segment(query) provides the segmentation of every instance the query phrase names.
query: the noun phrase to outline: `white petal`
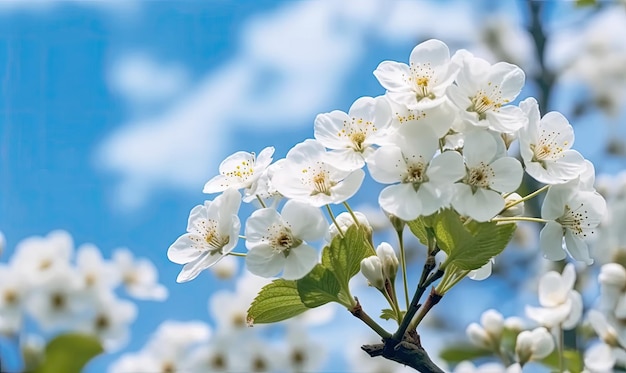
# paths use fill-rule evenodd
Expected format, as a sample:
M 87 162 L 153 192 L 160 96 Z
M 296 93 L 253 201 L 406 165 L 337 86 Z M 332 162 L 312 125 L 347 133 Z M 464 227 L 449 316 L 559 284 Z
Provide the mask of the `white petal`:
M 220 174 L 215 176 L 206 183 L 203 188 L 203 193 L 209 194 L 222 192 L 224 190 L 229 187 L 230 182 L 230 178 Z
M 466 171 L 462 156 L 457 151 L 446 151 L 435 157 L 431 161 L 426 172 L 427 175 L 430 181 L 436 184 L 444 184 L 453 183 L 461 179 L 466 175 Z
M 267 243 L 267 239 L 266 236 L 268 227 L 275 226 L 275 225 L 282 226 L 284 223 L 279 213 L 275 210 L 271 208 L 264 208 L 254 211 L 252 214 L 247 220 L 245 225 L 246 245 L 248 249 L 252 248 L 260 244 Z
M 512 105 L 507 105 L 495 110 L 486 111 L 486 118 L 489 123 L 489 127 L 494 130 L 499 132 L 510 133 L 515 132 L 527 124 L 528 119 L 519 107 Z
M 401 181 L 404 176 L 407 172 L 407 166 L 406 164 L 400 148 L 392 145 L 379 147 L 368 159 L 368 169 L 371 176 L 377 182 L 385 184 L 389 184 Z
M 285 262 L 285 256 L 281 253 L 277 253 L 269 245 L 259 245 L 249 250 L 245 258 L 247 269 L 254 274 L 266 278 L 275 276 L 284 268 Z
M 338 183 L 335 187 L 331 188 L 331 193 L 332 193 L 330 202 L 335 204 L 344 202 L 351 197 L 357 192 L 361 185 L 365 175 L 364 170 L 359 169 L 352 172 L 342 181 Z
M 306 241 L 311 241 L 319 239 L 323 237 L 328 229 L 328 224 L 319 208 L 297 201 L 291 200 L 286 203 L 281 211 L 281 214 L 283 218 L 291 227 L 292 232 L 296 237 Z
M 423 42 L 414 47 L 410 55 L 409 61 L 413 64 L 422 64 L 427 63 L 434 67 L 440 66 L 446 64 L 450 61 L 450 55 L 448 47 L 444 42 L 436 39 L 430 39 Z
M 486 131 L 474 131 L 467 134 L 465 140 L 463 152 L 468 168 L 473 168 L 477 166 L 482 162 L 490 164 L 496 154 L 497 148 L 497 144 L 494 138 Z
M 418 198 L 412 184 L 398 184 L 389 186 L 382 190 L 377 201 L 383 210 L 400 218 L 400 219 L 408 221 L 413 220 L 421 214 L 423 209 L 421 199 Z
M 392 61 L 383 61 L 378 66 L 374 72 L 375 77 L 376 77 L 381 85 L 386 89 L 392 92 L 409 92 L 413 89 L 408 83 L 406 79 L 410 76 L 410 72 L 409 68 L 406 64 Z
M 505 201 L 499 193 L 481 188 L 478 188 L 473 194 L 469 186 L 462 184 L 457 184 L 455 187 L 457 193 L 454 198 L 452 203 L 456 210 L 464 215 L 466 215 L 480 222 L 487 221 L 494 217 L 499 212 L 504 208 Z
M 509 101 L 513 101 L 521 91 L 525 81 L 525 74 L 518 66 L 504 62 L 499 62 L 490 67 L 488 80 L 498 87 L 501 98 Z
M 340 149 L 351 143 L 350 139 L 345 134 L 341 133 L 344 128 L 344 122 L 349 122 L 350 119 L 347 113 L 337 110 L 331 112 L 317 115 L 314 122 L 314 136 L 321 144 L 330 149 Z
M 364 156 L 363 153 L 358 152 L 351 148 L 343 148 L 341 149 L 332 150 L 327 153 L 328 156 L 327 161 L 342 170 L 349 171 L 349 172 L 357 169 L 361 169 L 365 164 Z
M 504 157 L 496 160 L 492 163 L 490 165 L 495 175 L 490 180 L 490 188 L 503 193 L 515 191 L 520 186 L 523 175 L 523 170 L 521 165 L 517 159 L 510 157 Z
M 562 328 L 565 330 L 569 330 L 575 328 L 579 322 L 582 317 L 583 309 L 583 304 L 581 295 L 577 291 L 573 290 L 569 294 L 569 298 L 571 302 L 571 309 L 569 313 L 567 318 L 562 322 Z
M 567 229 L 565 233 L 565 241 L 567 250 L 574 259 L 585 262 L 587 265 L 591 265 L 593 262 L 589 255 L 589 249 L 587 243 L 581 238 L 576 235 L 574 235 L 570 229 Z
M 318 253 L 313 247 L 306 245 L 301 245 L 291 250 L 285 259 L 285 265 L 282 277 L 287 280 L 295 280 L 301 278 L 311 271 L 318 261 Z
M 561 225 L 553 221 L 549 221 L 540 232 L 540 247 L 546 259 L 554 261 L 565 259 L 566 254 L 562 247 L 563 243 L 563 229 Z
M 187 233 L 179 237 L 169 248 L 167 252 L 167 256 L 169 260 L 175 263 L 180 264 L 184 264 L 192 261 L 198 258 L 202 253 L 201 251 L 193 247 L 194 243 L 190 238 L 191 234 Z
M 616 358 L 611 347 L 604 343 L 597 343 L 584 352 L 584 364 L 587 369 L 588 370 L 599 373 L 606 372 L 606 373 L 615 371 L 613 369 L 616 362 Z
M 185 282 L 192 280 L 198 276 L 202 271 L 208 268 L 224 257 L 219 254 L 215 254 L 211 255 L 210 253 L 206 252 L 194 260 L 184 265 L 181 271 L 178 276 L 176 281 L 180 283 Z
M 554 271 L 550 271 L 542 276 L 539 283 L 538 292 L 539 303 L 544 307 L 555 307 L 563 303 L 567 300 L 569 289 L 564 289 L 563 282 L 560 274 Z
M 554 220 L 562 216 L 565 211 L 565 206 L 571 199 L 576 190 L 567 185 L 551 185 L 542 204 L 541 215 L 542 219 Z

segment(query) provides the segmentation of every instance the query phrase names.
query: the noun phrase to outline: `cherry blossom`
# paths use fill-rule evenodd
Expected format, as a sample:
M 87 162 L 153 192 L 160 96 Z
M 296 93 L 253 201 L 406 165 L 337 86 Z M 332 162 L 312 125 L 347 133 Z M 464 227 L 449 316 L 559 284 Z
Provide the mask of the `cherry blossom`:
M 289 280 L 301 278 L 313 268 L 318 260 L 317 250 L 306 242 L 322 238 L 328 229 L 328 225 L 319 209 L 310 205 L 290 199 L 284 206 L 280 214 L 272 208 L 266 208 L 255 211 L 248 219 L 245 226 L 246 238 L 246 246 L 249 250 L 245 260 L 248 270 L 254 274 L 264 277 L 272 277 L 283 271 L 282 277 Z
M 221 195 L 216 197 L 214 201 L 206 201 L 204 205 L 199 205 L 193 208 L 190 214 L 187 227 L 187 233 L 179 237 L 168 249 L 168 258 L 176 264 L 185 264 L 176 281 L 183 282 L 189 281 L 198 276 L 201 271 L 210 267 L 230 252 L 237 244 L 241 224 L 237 214 L 241 203 L 241 195 L 235 189 L 228 189 Z
M 266 168 L 270 165 L 274 151 L 274 147 L 266 147 L 260 152 L 258 158 L 254 153 L 250 153 L 242 151 L 237 152 L 229 156 L 220 164 L 219 169 L 220 174 L 214 177 L 205 184 L 202 192 L 208 194 L 221 192 L 229 188 L 240 189 L 244 188 L 248 189 L 253 188 L 255 183 Z
M 374 74 L 380 83 L 388 92 L 389 97 L 394 101 L 405 105 L 410 109 L 424 109 L 436 106 L 446 101 L 445 90 L 453 81 L 458 68 L 456 64 L 452 63 L 447 45 L 439 40 L 433 39 L 421 43 L 412 50 L 409 59 L 410 65 L 392 61 L 382 61 L 374 72 Z
M 570 149 L 574 141 L 574 133 L 573 129 L 567 120 L 560 112 L 550 112 L 541 118 L 537 101 L 533 98 L 529 98 L 520 103 L 520 107 L 529 118 L 528 125 L 519 130 L 520 152 L 524 162 L 526 172 L 538 181 L 549 184 L 558 184 L 574 179 L 583 171 L 584 158 L 577 151 Z
M 346 171 L 344 167 L 338 167 L 333 164 L 323 145 L 314 140 L 308 139 L 292 148 L 288 153 L 280 168 L 276 169 L 272 182 L 276 188 L 283 196 L 319 207 L 331 203 L 335 204 L 343 202 L 354 195 L 360 187 L 365 175 L 363 170 Z
M 467 134 L 464 145 L 463 154 L 467 170 L 465 177 L 462 182 L 454 184 L 454 197 L 451 205 L 460 213 L 468 216 L 478 221 L 488 221 L 505 208 L 505 201 L 501 194 L 515 191 L 521 183 L 523 172 L 521 165 L 517 160 L 511 157 L 497 157 L 499 145 L 495 137 L 485 131 L 475 131 Z
M 314 135 L 319 142 L 327 148 L 332 149 L 329 153 L 336 161 L 336 165 L 349 171 L 361 168 L 365 165 L 365 159 L 374 152 L 373 144 L 379 144 L 379 139 L 383 138 L 391 122 L 391 110 L 386 99 L 382 96 L 377 98 L 361 97 L 354 102 L 347 113 L 337 110 L 328 113 L 320 114 L 315 118 Z
M 456 78 L 456 84 L 448 87 L 447 92 L 448 96 L 461 111 L 463 118 L 474 126 L 487 127 L 495 131 L 508 133 L 515 132 L 526 124 L 528 120 L 520 108 L 513 105 L 507 105 L 515 99 L 522 89 L 525 79 L 525 74 L 519 67 L 505 62 L 499 62 L 493 65 L 482 59 L 465 52 L 462 66 Z

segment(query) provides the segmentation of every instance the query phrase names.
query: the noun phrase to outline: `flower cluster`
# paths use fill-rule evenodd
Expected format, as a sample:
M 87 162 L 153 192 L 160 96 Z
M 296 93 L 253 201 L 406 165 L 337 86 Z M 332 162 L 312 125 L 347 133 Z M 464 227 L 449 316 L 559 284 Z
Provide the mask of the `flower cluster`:
M 327 236 L 328 225 L 319 208 L 326 206 L 333 220 L 330 204 L 345 204 L 362 187 L 366 167 L 373 180 L 385 186 L 378 196 L 378 205 L 390 216 L 409 222 L 451 207 L 464 218 L 480 222 L 530 220 L 546 224 L 539 237 L 545 258 L 558 261 L 568 254 L 577 260 L 591 263 L 586 240 L 592 236 L 606 208 L 604 199 L 593 189 L 594 167 L 572 148 L 574 136 L 571 126 L 562 114 L 554 111 L 541 116 L 537 102 L 532 96 L 515 105 L 525 82 L 525 74 L 518 66 L 503 62 L 491 64 L 465 50 L 451 54 L 446 44 L 438 40 L 429 40 L 415 46 L 407 63 L 383 61 L 373 73 L 386 91 L 383 96 L 358 98 L 346 112 L 338 110 L 317 115 L 314 122 L 314 137 L 295 145 L 284 158 L 272 163 L 274 147 L 265 148 L 258 155 L 240 151 L 226 158 L 219 167 L 220 174 L 206 183 L 204 193 L 223 193 L 191 210 L 187 231 L 168 249 L 168 258 L 184 266 L 177 281 L 189 281 L 227 255 L 246 255 L 231 251 L 237 246 L 241 223 L 238 215 L 241 202 L 257 201 L 261 207 L 244 222 L 247 269 L 253 273 L 265 277 L 281 276 L 287 279 L 298 279 L 307 274 L 318 261 L 318 253 L 310 243 Z M 539 218 L 521 217 L 523 202 L 547 190 Z M 525 173 L 546 186 L 523 198 L 515 193 Z M 281 199 L 288 199 L 280 213 L 276 208 Z M 513 148 L 518 148 L 523 164 L 514 157 Z
M 106 349 L 113 350 L 122 346 L 127 340 L 130 326 L 137 316 L 137 307 L 133 302 L 120 298 L 116 293 L 118 287 L 123 286 L 130 297 L 142 300 L 164 300 L 167 296 L 167 289 L 159 283 L 156 267 L 146 259 L 136 259 L 128 249 L 118 248 L 113 254 L 112 260 L 105 260 L 96 246 L 89 244 L 83 244 L 75 250 L 72 238 L 66 231 L 54 231 L 43 237 L 29 237 L 18 243 L 8 263 L 0 263 L 0 334 L 8 336 L 20 336 L 33 321 L 44 334 L 72 331 L 77 331 L 98 337 Z

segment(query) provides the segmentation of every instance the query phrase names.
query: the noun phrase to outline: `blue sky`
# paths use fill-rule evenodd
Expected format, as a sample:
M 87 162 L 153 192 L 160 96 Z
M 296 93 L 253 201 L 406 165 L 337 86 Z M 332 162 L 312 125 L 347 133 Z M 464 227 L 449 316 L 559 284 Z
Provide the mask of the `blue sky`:
M 203 183 L 217 173 L 219 161 L 237 150 L 257 151 L 270 144 L 277 148 L 276 158 L 282 157 L 292 145 L 313 135 L 312 125 L 315 114 L 338 109 L 346 111 L 357 97 L 384 93 L 371 73 L 382 60 L 406 61 L 414 44 L 430 37 L 439 37 L 452 47 L 482 48 L 476 27 L 492 13 L 480 16 L 481 6 L 470 9 L 468 3 L 350 1 L 344 3 L 305 1 L 144 1 L 110 2 L 65 1 L 45 3 L 0 2 L 0 229 L 6 236 L 9 250 L 2 258 L 7 259 L 18 241 L 30 235 L 44 235 L 55 228 L 70 231 L 77 245 L 88 242 L 96 244 L 107 258 L 116 247 L 128 247 L 138 256 L 149 257 L 159 268 L 161 281 L 171 290 L 167 303 L 141 302 L 128 350 L 138 350 L 158 324 L 167 318 L 208 320 L 206 302 L 212 290 L 233 285 L 218 282 L 208 273 L 183 286 L 174 282 L 180 267 L 166 260 L 166 248 L 184 231 L 189 210 L 208 196 L 201 194 Z M 588 150 L 590 157 L 595 150 L 580 135 L 576 148 Z M 92 371 L 104 369 L 111 357 L 103 357 L 93 364 Z M 502 9 L 517 14 L 515 3 L 507 3 Z M 446 22 L 436 20 L 439 14 L 445 14 Z

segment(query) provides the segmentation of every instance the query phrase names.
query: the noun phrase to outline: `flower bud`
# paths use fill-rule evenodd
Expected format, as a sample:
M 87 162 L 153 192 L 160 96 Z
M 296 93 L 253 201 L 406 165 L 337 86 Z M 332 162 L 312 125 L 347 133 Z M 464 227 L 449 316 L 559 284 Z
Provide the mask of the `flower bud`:
M 619 264 L 615 263 L 609 263 L 602 266 L 600 273 L 598 277 L 599 282 L 603 285 L 612 286 L 622 289 L 626 286 L 626 269 Z
M 333 238 L 339 234 L 339 228 L 344 234 L 347 229 L 355 223 L 352 215 L 348 212 L 341 212 L 335 219 L 339 227 L 333 223 L 330 225 L 329 230 L 326 236 L 328 242 L 332 241 Z M 360 226 L 366 229 L 371 237 L 373 230 L 367 218 L 363 213 L 356 211 L 353 212 L 357 219 Z
M 466 330 L 466 334 L 471 342 L 478 347 L 489 349 L 493 347 L 492 341 L 489 335 L 483 327 L 476 323 L 472 323 L 467 326 Z
M 518 203 L 511 207 L 508 207 L 519 201 L 523 198 L 519 194 L 513 193 L 505 198 L 505 206 L 504 210 L 500 216 L 509 217 L 522 216 L 525 210 L 524 206 L 524 202 Z
M 383 242 L 378 246 L 376 251 L 377 255 L 381 262 L 382 266 L 382 271 L 385 278 L 389 279 L 392 284 L 395 280 L 399 264 L 399 261 L 394 250 L 389 243 Z
M 529 361 L 542 359 L 549 355 L 554 350 L 555 344 L 552 335 L 543 326 L 530 331 L 523 331 L 518 335 L 516 345 L 516 353 L 518 357 L 518 360 L 522 366 Z
M 502 335 L 502 331 L 504 326 L 504 319 L 502 315 L 497 311 L 493 309 L 489 309 L 481 315 L 481 323 L 486 332 L 488 333 L 495 342 L 499 343 Z
M 382 268 L 382 262 L 378 256 L 370 256 L 362 260 L 360 264 L 361 272 L 365 277 L 368 281 L 370 286 L 372 286 L 380 290 L 383 290 L 385 281 L 384 280 Z
M 504 327 L 509 330 L 518 333 L 522 331 L 526 328 L 524 320 L 522 318 L 514 316 L 513 316 L 506 318 L 504 321 Z

